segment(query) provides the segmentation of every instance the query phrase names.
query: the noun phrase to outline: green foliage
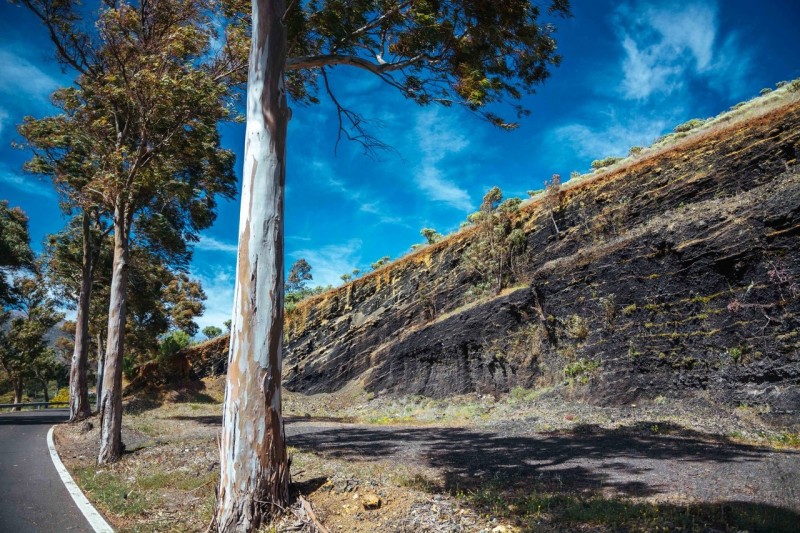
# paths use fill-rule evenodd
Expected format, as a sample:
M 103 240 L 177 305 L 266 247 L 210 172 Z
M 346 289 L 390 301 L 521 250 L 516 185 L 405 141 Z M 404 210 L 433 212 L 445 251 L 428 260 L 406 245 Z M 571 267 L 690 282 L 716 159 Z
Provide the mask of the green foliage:
M 202 314 L 205 308 L 203 302 L 206 296 L 199 282 L 190 278 L 183 272 L 176 273 L 160 262 L 158 257 L 141 248 L 136 247 L 131 251 L 129 280 L 128 315 L 125 340 L 127 355 L 134 365 L 153 359 L 161 352 L 159 338 L 172 330 L 181 330 L 190 337 L 198 333 L 198 326 L 194 319 Z M 108 288 L 102 286 L 104 293 Z
M 286 294 L 284 303 L 286 312 L 290 312 L 293 311 L 299 303 L 307 298 L 318 295 L 333 289 L 331 285 L 326 286 L 310 287 L 312 288 L 305 287 L 297 291 L 291 292 Z
M 577 361 L 565 365 L 563 372 L 565 376 L 570 379 L 574 379 L 583 384 L 587 383 L 591 375 L 600 365 L 600 361 L 589 360 L 582 358 Z
M 377 261 L 373 263 L 370 265 L 372 270 L 374 271 L 379 269 L 386 265 L 391 261 L 390 256 L 384 256 Z
M 292 293 L 302 291 L 306 286 L 306 282 L 313 280 L 313 277 L 311 273 L 312 267 L 304 258 L 299 258 L 291 267 L 286 282 L 285 289 L 287 293 Z
M 632 304 L 627 306 L 622 309 L 623 314 L 627 317 L 631 316 L 637 309 L 637 305 L 636 304 Z
M 11 304 L 12 292 L 8 284 L 7 275 L 13 270 L 23 268 L 32 269 L 34 264 L 33 252 L 30 247 L 30 239 L 28 229 L 28 218 L 20 208 L 10 208 L 6 200 L 0 200 L 0 309 L 7 304 Z
M 202 329 L 203 336 L 204 334 L 208 339 L 212 339 L 220 336 L 223 334 L 223 330 L 216 326 L 208 326 Z
M 342 275 L 341 274 L 340 279 L 345 283 L 347 283 L 351 281 L 352 279 L 352 275 L 347 273 Z
M 631 146 L 629 150 L 629 156 L 635 156 L 640 154 L 644 149 L 642 146 Z
M 673 131 L 676 133 L 685 133 L 697 128 L 703 125 L 706 121 L 703 119 L 696 118 L 690 120 L 675 127 Z
M 759 91 L 759 95 L 764 96 L 774 91 L 770 88 L 764 88 Z
M 159 350 L 159 357 L 163 360 L 169 360 L 182 349 L 185 348 L 191 344 L 191 338 L 185 331 L 177 330 L 169 333 L 161 339 Z
M 790 84 L 789 83 L 788 81 L 780 81 L 776 83 L 776 88 L 781 88 Z
M 611 156 L 600 160 L 596 160 L 592 161 L 591 166 L 592 170 L 597 170 L 603 168 L 609 167 L 622 160 L 624 158 Z
M 521 203 L 520 198 L 509 198 L 503 202 L 501 189 L 494 187 L 484 195 L 480 211 L 470 216 L 470 220 L 478 225 L 476 238 L 465 251 L 463 265 L 479 277 L 471 292 L 478 297 L 487 292 L 499 293 L 511 280 L 519 266 L 519 259 L 527 244 L 527 239 L 522 229 L 522 222 L 516 215 Z
M 30 380 L 47 383 L 64 367 L 56 358 L 53 348 L 48 344 L 47 336 L 50 331 L 64 316 L 56 310 L 56 302 L 48 295 L 48 288 L 41 276 L 14 278 L 10 290 L 13 303 L 0 311 L 0 365 L 12 382 L 18 386 Z
M 315 1 L 289 3 L 284 18 L 291 57 L 287 61 L 287 89 L 292 98 L 302 103 L 318 103 L 320 85 L 327 93 L 333 90 L 322 65 L 332 68 L 343 65 L 354 66 L 376 74 L 407 98 L 421 105 L 436 103 L 446 106 L 461 105 L 479 113 L 492 124 L 505 129 L 513 129 L 517 125 L 485 109 L 489 106 L 508 101 L 516 102 L 549 77 L 549 68 L 559 65 L 553 23 L 540 23 L 543 8 L 523 0 L 484 3 L 458 2 L 453 3 L 359 0 L 350 3 Z M 247 57 L 250 3 L 244 0 L 234 0 L 226 3 L 233 22 L 226 31 L 240 61 Z M 563 0 L 546 1 L 548 15 L 569 16 L 569 3 Z M 359 116 L 342 114 L 343 119 L 350 121 L 349 138 L 364 140 Z M 515 103 L 513 108 L 517 118 L 526 115 L 527 110 Z
M 439 241 L 443 238 L 442 234 L 441 234 L 434 229 L 430 228 L 423 228 L 420 232 L 422 236 L 426 239 L 427 244 L 434 244 Z

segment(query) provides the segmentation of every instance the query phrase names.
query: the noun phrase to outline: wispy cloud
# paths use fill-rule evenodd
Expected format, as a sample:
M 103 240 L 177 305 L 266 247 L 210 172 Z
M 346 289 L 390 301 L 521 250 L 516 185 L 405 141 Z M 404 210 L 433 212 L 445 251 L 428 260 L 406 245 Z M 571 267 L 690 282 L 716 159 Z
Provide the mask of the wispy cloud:
M 468 192 L 457 185 L 450 175 L 448 162 L 451 157 L 465 151 L 471 144 L 451 116 L 446 116 L 437 109 L 431 109 L 418 114 L 414 132 L 419 151 L 422 155 L 420 163 L 415 172 L 415 180 L 420 189 L 430 200 L 442 202 L 456 209 L 468 212 L 474 208 Z
M 550 151 L 563 155 L 564 150 L 570 150 L 582 158 L 595 159 L 610 156 L 626 156 L 631 146 L 647 146 L 671 124 L 664 117 L 656 118 L 639 118 L 629 119 L 622 122 L 614 118 L 609 119 L 604 123 L 596 125 L 588 125 L 580 123 L 572 123 L 557 128 L 553 131 L 551 140 L 552 146 Z
M 43 180 L 35 176 L 29 175 L 21 175 L 15 172 L 4 165 L 0 165 L 0 182 L 6 186 L 11 187 L 17 190 L 30 195 L 52 198 L 56 196 L 54 189 Z
M 238 246 L 236 242 L 229 243 L 221 241 L 213 237 L 201 235 L 199 240 L 195 245 L 195 249 L 206 251 L 218 251 L 236 254 L 238 249 Z
M 1 108 L 0 109 L 0 134 L 1 136 L 5 128 L 9 118 L 9 114 L 8 113 L 5 109 Z
M 49 95 L 59 84 L 57 80 L 24 57 L 12 50 L 0 48 L 0 92 L 19 98 L 31 97 L 46 100 Z
M 225 321 L 231 318 L 233 305 L 235 276 L 235 267 L 231 265 L 223 268 L 217 268 L 209 272 L 193 272 L 193 276 L 200 281 L 207 296 L 205 303 L 206 310 L 203 315 L 195 320 L 201 329 L 207 326 L 216 326 L 222 328 Z
M 357 204 L 360 212 L 375 215 L 378 223 L 385 224 L 403 224 L 403 219 L 392 214 L 384 202 L 378 197 L 378 193 L 359 188 L 353 184 L 349 184 L 335 176 L 330 166 L 320 159 L 314 159 L 304 163 L 311 174 L 316 177 L 316 181 L 320 183 L 326 188 L 339 194 L 345 199 Z
M 721 77 L 725 77 L 727 85 L 740 83 L 749 68 L 750 56 L 738 46 L 736 35 L 720 36 L 716 2 L 673 2 L 653 4 L 645 2 L 638 2 L 634 4 L 625 4 L 617 10 L 614 18 L 624 55 L 621 67 L 622 74 L 621 93 L 626 99 L 645 100 L 654 95 L 668 95 L 686 87 L 693 78 L 703 79 L 710 84 Z
M 741 91 L 750 68 L 750 54 L 741 47 L 737 34 L 721 32 L 716 1 L 660 2 L 636 1 L 622 4 L 611 16 L 622 53 L 618 63 L 613 68 L 617 75 L 606 78 L 620 80 L 616 86 L 597 88 L 594 100 L 579 109 L 580 118 L 575 118 L 549 132 L 549 153 L 555 157 L 592 159 L 610 156 L 624 156 L 631 146 L 648 145 L 657 137 L 678 123 L 687 120 L 686 110 L 694 107 L 696 97 L 690 89 L 700 86 L 733 95 Z
M 313 277 L 312 285 L 322 286 L 331 285 L 337 285 L 341 283 L 340 275 L 349 273 L 359 265 L 361 259 L 360 252 L 363 242 L 359 239 L 352 239 L 343 244 L 333 244 L 315 248 L 300 249 L 290 254 L 295 259 L 304 258 L 312 267 L 311 273 Z

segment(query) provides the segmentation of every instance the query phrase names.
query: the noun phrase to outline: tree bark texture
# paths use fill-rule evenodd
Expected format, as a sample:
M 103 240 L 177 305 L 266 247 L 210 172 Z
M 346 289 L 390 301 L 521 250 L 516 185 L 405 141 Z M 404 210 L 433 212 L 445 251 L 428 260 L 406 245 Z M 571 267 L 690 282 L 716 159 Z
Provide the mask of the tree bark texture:
M 281 19 L 286 10 L 284 0 L 252 0 L 252 40 L 249 61 L 246 138 L 237 263 L 237 272 L 220 451 L 220 476 L 214 522 L 217 531 L 251 531 L 258 528 L 265 518 L 288 504 L 289 473 L 281 408 L 281 381 L 283 309 L 283 232 L 286 134 L 289 115 L 284 85 L 286 34 Z
M 121 434 L 122 410 L 122 361 L 124 354 L 124 338 L 125 332 L 129 251 L 129 235 L 130 221 L 124 205 L 117 205 L 114 216 L 114 253 L 111 285 L 105 362 L 103 376 L 103 388 L 99 411 L 101 426 L 100 449 L 97 464 L 108 464 L 116 461 L 121 457 L 123 449 Z
M 13 378 L 14 398 L 14 403 L 22 403 L 23 383 L 21 377 Z M 15 407 L 10 410 L 13 411 L 19 411 L 22 409 L 18 407 Z
M 102 384 L 104 372 L 105 354 L 102 342 L 102 334 L 98 332 L 96 337 L 97 349 L 97 365 L 96 388 L 96 408 L 99 413 L 100 403 L 103 387 L 102 389 Z
M 70 393 L 69 400 L 70 414 L 69 421 L 74 422 L 82 420 L 91 416 L 91 409 L 88 398 L 87 365 L 89 341 L 89 309 L 92 285 L 92 261 L 93 255 L 89 213 L 85 211 L 83 215 L 82 225 L 83 237 L 81 283 L 76 319 L 75 341 L 70 370 Z

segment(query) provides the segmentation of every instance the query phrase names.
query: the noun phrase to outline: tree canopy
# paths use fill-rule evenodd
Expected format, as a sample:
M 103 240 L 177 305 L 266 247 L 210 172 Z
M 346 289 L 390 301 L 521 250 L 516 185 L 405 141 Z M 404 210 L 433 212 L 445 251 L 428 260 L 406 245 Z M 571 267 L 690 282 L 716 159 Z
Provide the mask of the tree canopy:
M 540 19 L 571 16 L 569 0 L 550 0 L 544 7 L 526 0 L 497 1 L 485 0 L 452 1 L 430 0 L 314 0 L 306 2 L 289 2 L 284 18 L 287 33 L 286 88 L 293 100 L 304 105 L 320 102 L 320 93 L 326 94 L 338 109 L 340 135 L 362 143 L 368 148 L 383 147 L 382 143 L 366 131 L 364 118 L 356 111 L 345 108 L 337 97 L 333 81 L 328 74 L 336 67 L 353 67 L 369 72 L 400 92 L 405 97 L 421 105 L 436 103 L 446 106 L 461 105 L 504 129 L 516 129 L 518 119 L 530 113 L 519 101 L 549 77 L 551 67 L 561 64 L 554 37 L 555 25 Z M 249 49 L 250 2 L 246 0 L 226 0 L 228 46 L 233 57 L 246 58 Z M 514 116 L 508 117 L 494 104 L 509 104 Z

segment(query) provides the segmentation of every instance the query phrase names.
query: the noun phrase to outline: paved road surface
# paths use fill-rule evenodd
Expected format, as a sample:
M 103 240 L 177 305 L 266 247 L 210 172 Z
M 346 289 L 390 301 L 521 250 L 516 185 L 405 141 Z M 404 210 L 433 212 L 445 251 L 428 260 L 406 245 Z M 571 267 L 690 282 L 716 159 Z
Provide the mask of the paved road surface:
M 0 415 L 0 478 L 2 485 L 0 492 L 0 533 L 80 533 L 93 531 L 74 503 L 59 477 L 50 457 L 46 440 L 47 432 L 52 425 L 67 420 L 67 411 L 58 409 L 27 411 Z

